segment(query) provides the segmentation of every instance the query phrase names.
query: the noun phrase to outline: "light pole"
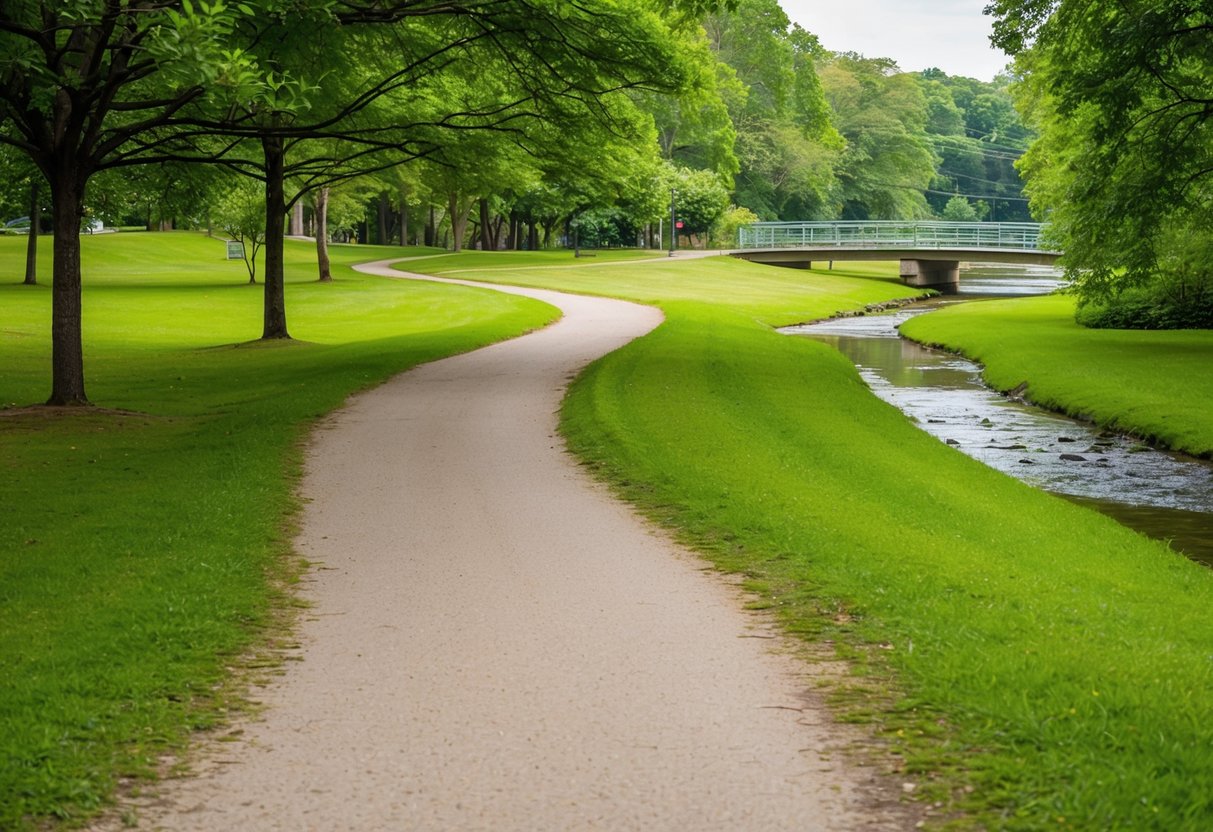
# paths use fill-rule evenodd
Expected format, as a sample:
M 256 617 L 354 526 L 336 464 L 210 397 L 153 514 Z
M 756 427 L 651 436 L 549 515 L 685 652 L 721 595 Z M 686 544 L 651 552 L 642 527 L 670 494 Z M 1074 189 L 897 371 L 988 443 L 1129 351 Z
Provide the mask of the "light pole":
M 669 254 L 670 257 L 674 257 L 677 244 L 676 237 L 677 233 L 676 214 L 676 189 L 671 186 L 670 197 L 671 235 Z

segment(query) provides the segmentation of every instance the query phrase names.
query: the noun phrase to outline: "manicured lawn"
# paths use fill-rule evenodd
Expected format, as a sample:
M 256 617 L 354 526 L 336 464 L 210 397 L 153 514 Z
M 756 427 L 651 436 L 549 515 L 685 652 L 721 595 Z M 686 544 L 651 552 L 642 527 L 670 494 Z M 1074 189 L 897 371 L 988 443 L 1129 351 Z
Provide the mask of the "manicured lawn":
M 314 257 L 306 244 L 288 243 L 288 314 L 295 343 L 247 344 L 260 334 L 261 286 L 247 286 L 242 264 L 224 261 L 224 244 L 197 234 L 116 234 L 85 239 L 85 353 L 92 412 L 0 411 L 0 781 L 0 829 L 34 828 L 46 816 L 81 817 L 108 797 L 119 776 L 148 772 L 164 750 L 179 747 L 192 729 L 213 724 L 237 701 L 223 689 L 231 666 L 263 647 L 291 603 L 282 590 L 298 569 L 287 551 L 302 441 L 309 426 L 353 393 L 417 363 L 469 349 L 543 325 L 555 312 L 545 305 L 492 292 L 359 276 L 347 264 L 420 250 L 334 247 L 334 284 L 315 283 Z M 43 401 L 49 393 L 49 286 L 22 287 L 24 239 L 0 237 L 0 404 L 27 405 Z
M 1207 457 L 1213 453 L 1213 330 L 1193 330 L 1160 332 L 1085 329 L 1074 322 L 1074 300 L 1064 296 L 965 304 L 910 320 L 901 329 L 910 338 L 961 352 L 985 365 L 984 378 L 995 388 L 1006 391 L 1027 383 L 1026 393 L 1035 403 L 1119 430 L 1127 431 L 1176 449 Z
M 674 261 L 658 253 L 631 252 L 628 256 L 649 262 L 623 263 L 575 261 L 567 252 L 523 252 L 503 254 L 469 252 L 459 255 L 411 260 L 396 268 L 414 272 L 617 297 L 663 306 L 674 301 L 702 302 L 734 310 L 776 326 L 818 319 L 844 309 L 852 309 L 914 294 L 892 274 L 890 264 L 852 263 L 845 270 L 808 272 L 753 264 L 727 257 Z
M 1213 827 L 1213 574 L 1098 515 L 1005 478 L 931 439 L 869 393 L 847 361 L 823 344 L 778 335 L 769 328 L 907 294 L 886 265 L 832 273 L 783 270 L 726 260 L 639 263 L 553 254 L 468 254 L 411 260 L 407 269 L 620 296 L 661 305 L 667 324 L 587 369 L 568 397 L 562 421 L 571 446 L 629 499 L 727 569 L 745 574 L 760 606 L 774 610 L 791 629 L 852 659 L 855 675 L 834 690 L 843 716 L 870 721 L 904 761 L 898 776 L 964 829 L 1200 830 Z M 117 774 L 146 771 L 158 750 L 179 745 L 191 726 L 212 724 L 232 698 L 216 690 L 234 657 L 267 639 L 265 627 L 290 602 L 276 588 L 293 575 L 287 546 L 300 439 L 313 419 L 398 369 L 537 325 L 551 317 L 547 307 L 479 291 L 361 278 L 340 265 L 334 287 L 313 284 L 309 249 L 293 245 L 288 307 L 295 344 L 233 346 L 259 334 L 260 287 L 245 287 L 241 266 L 222 261 L 220 244 L 192 234 L 86 239 L 86 351 L 92 400 L 122 413 L 0 415 L 0 502 L 0 679 L 0 829 L 20 825 L 27 814 L 80 813 L 105 798 Z M 0 284 L 0 402 L 38 402 L 49 392 L 45 331 L 48 290 Z M 0 274 L 20 275 L 21 242 L 0 241 Z M 398 249 L 341 248 L 341 264 L 407 254 Z
M 769 327 L 904 293 L 893 280 L 774 270 L 725 260 L 570 271 L 462 272 L 463 276 L 604 293 L 659 302 L 668 319 L 657 331 L 594 364 L 576 383 L 565 404 L 563 426 L 572 447 L 630 500 L 726 569 L 744 574 L 764 605 L 813 642 L 832 646 L 855 663 L 850 690 L 835 691 L 844 716 L 871 721 L 905 762 L 898 776 L 928 800 L 942 802 L 935 821 L 965 829 L 1204 830 L 1213 826 L 1213 683 L 1213 573 L 1097 514 L 1025 486 L 937 443 L 867 391 L 849 362 L 823 344 L 777 335 Z

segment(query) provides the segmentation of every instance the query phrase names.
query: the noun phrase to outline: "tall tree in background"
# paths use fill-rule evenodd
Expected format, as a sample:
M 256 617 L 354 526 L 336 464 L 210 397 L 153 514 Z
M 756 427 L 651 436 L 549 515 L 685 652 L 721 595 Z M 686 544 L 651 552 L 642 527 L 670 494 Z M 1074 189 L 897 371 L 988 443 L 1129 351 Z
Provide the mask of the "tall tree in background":
M 936 156 L 926 138 L 927 102 L 914 76 L 897 72 L 896 66 L 886 59 L 867 59 L 853 54 L 835 55 L 822 69 L 821 78 L 837 127 L 847 143 L 837 174 L 841 183 L 842 217 L 849 219 L 914 219 L 933 215 L 923 195 L 934 177 Z
M 1014 108 L 1007 76 L 999 76 L 993 82 L 950 76 L 938 69 L 930 69 L 916 75 L 927 102 L 926 135 L 938 158 L 936 174 L 926 198 L 933 210 L 943 216 L 948 203 L 956 196 L 985 205 L 987 219 L 1002 221 L 1030 221 L 1022 180 L 1014 165 L 1027 148 L 1031 135 Z
M 27 239 L 23 284 L 28 285 L 37 285 L 38 238 L 41 224 L 42 202 L 46 189 L 41 175 L 27 158 L 10 148 L 0 144 L 0 180 L 11 186 L 0 192 L 0 216 L 17 217 L 23 214 L 29 218 L 29 235 Z
M 710 44 L 724 67 L 721 76 L 734 79 L 731 85 L 720 84 L 737 133 L 737 156 L 741 167 L 736 180 L 736 201 L 766 219 L 807 219 L 835 217 L 837 210 L 835 170 L 844 142 L 834 127 L 817 72 L 817 63 L 825 56 L 814 36 L 791 22 L 776 0 L 741 0 L 735 11 L 723 11 L 709 17 L 704 27 Z

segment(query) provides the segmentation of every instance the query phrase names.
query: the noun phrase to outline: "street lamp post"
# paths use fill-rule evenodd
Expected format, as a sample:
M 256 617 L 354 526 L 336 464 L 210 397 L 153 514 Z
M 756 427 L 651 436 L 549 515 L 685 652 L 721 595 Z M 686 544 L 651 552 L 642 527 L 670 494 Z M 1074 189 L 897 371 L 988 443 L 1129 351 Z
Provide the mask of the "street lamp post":
M 672 187 L 670 193 L 671 239 L 670 243 L 669 256 L 673 257 L 675 254 L 677 243 L 676 237 L 677 233 L 676 214 L 676 189 Z

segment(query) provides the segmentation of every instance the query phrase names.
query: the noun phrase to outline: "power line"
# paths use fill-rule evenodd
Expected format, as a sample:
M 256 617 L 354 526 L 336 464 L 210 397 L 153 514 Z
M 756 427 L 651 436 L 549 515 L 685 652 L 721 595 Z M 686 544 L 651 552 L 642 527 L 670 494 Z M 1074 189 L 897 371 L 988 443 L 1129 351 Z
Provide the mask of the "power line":
M 1025 148 L 1019 148 L 996 144 L 996 143 L 983 141 L 984 144 L 997 148 L 1019 153 L 1025 152 Z M 993 133 L 983 133 L 972 128 L 965 126 L 966 134 L 971 133 L 974 135 L 968 137 L 980 140 L 987 136 L 993 135 Z
M 990 158 L 1009 161 L 1014 161 L 1020 158 L 1025 151 L 1004 152 L 999 150 L 987 150 L 983 148 L 965 144 L 947 143 L 949 138 L 960 138 L 958 137 L 950 137 L 928 134 L 928 138 L 936 142 L 946 143 L 949 150 L 957 152 L 974 154 Z
M 949 191 L 944 191 L 932 189 L 923 189 L 923 193 L 929 193 L 947 196 L 962 196 L 968 198 L 984 200 L 1009 202 L 1011 201 L 1027 203 L 1031 201 L 1027 198 L 985 194 L 986 195 L 960 193 Z
M 868 184 L 891 189 L 911 190 L 920 193 L 928 193 L 946 196 L 963 196 L 967 198 L 1007 202 L 1011 201 L 1029 203 L 1030 199 L 1019 197 L 1011 197 L 988 194 L 971 194 L 925 188 L 919 188 L 915 186 L 894 183 L 878 182 L 873 182 Z
M 987 184 L 1002 186 L 1012 186 L 1022 183 L 1014 182 L 1005 182 L 987 179 L 963 173 L 946 170 L 942 168 L 936 171 L 938 175 L 944 175 L 954 177 L 959 177 Z

